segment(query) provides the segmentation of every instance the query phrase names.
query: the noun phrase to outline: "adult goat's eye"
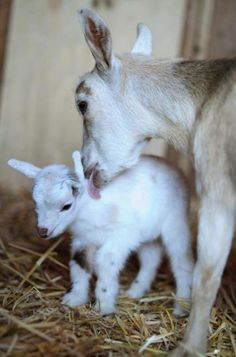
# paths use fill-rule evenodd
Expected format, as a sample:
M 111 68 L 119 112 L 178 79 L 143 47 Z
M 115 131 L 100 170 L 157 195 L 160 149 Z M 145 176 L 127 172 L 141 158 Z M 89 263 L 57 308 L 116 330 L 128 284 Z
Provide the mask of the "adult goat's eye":
M 87 109 L 88 105 L 89 104 L 85 101 L 82 101 L 77 104 L 80 112 L 81 112 L 82 115 L 84 115 Z
M 61 211 L 66 211 L 70 209 L 72 205 L 73 204 L 68 204 L 64 205 L 61 209 Z

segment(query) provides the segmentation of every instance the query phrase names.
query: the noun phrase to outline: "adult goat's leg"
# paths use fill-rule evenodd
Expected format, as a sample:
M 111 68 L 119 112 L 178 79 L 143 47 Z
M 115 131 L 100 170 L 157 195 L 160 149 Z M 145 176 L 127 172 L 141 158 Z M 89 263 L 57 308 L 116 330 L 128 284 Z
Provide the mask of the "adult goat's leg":
M 199 352 L 205 354 L 207 346 L 207 332 L 210 313 L 213 304 L 220 284 L 221 278 L 230 249 L 234 230 L 234 223 L 235 215 L 234 204 L 230 205 L 214 202 L 214 199 L 207 197 L 203 198 L 200 214 L 198 245 L 198 258 L 194 272 L 192 301 L 193 299 L 192 309 L 189 320 L 183 343 L 179 348 L 172 352 L 171 356 L 197 356 Z

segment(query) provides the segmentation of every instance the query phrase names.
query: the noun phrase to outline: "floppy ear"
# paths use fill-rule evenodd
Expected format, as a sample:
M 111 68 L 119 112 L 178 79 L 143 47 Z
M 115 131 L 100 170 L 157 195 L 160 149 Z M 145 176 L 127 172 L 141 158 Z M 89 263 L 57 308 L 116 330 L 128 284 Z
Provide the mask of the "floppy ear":
M 81 156 L 79 151 L 74 151 L 76 152 L 73 152 L 72 156 L 74 164 L 74 168 L 77 175 L 80 181 L 83 182 L 85 180 L 83 167 L 81 161 Z
M 79 11 L 82 28 L 88 45 L 95 59 L 97 69 L 102 72 L 106 72 L 112 68 L 113 57 L 112 50 L 112 41 L 109 29 L 108 28 L 103 21 L 97 14 L 92 11 L 88 9 L 83 9 Z
M 152 34 L 149 28 L 145 25 L 141 23 L 137 25 L 137 36 L 133 47 L 131 51 L 133 53 L 139 53 L 145 55 L 151 55 L 152 53 Z
M 30 178 L 34 179 L 36 176 L 41 170 L 41 169 L 31 164 L 26 162 L 13 159 L 12 159 L 8 161 L 8 165 L 24 174 L 26 176 Z

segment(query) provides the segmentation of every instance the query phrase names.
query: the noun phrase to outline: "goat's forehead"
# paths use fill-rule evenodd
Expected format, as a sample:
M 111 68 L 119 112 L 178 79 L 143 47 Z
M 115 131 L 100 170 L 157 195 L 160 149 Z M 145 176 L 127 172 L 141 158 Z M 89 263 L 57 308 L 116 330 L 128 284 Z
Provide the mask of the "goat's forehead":
M 92 94 L 91 86 L 87 86 L 89 85 L 85 82 L 85 80 L 81 81 L 77 84 L 77 85 L 75 89 L 75 94 L 78 96 L 82 94 L 86 95 L 87 96 L 91 96 Z
M 70 172 L 65 166 L 59 166 L 57 167 L 50 167 L 43 169 L 37 177 L 34 183 L 33 192 L 34 199 L 37 201 L 46 201 L 44 200 L 53 201 L 60 201 L 65 199 L 71 194 L 71 190 L 70 185 L 65 184 L 67 180 L 69 181 L 71 177 Z M 59 167 L 59 172 L 57 171 Z
M 47 166 L 41 170 L 36 178 L 36 182 L 38 182 L 46 185 L 50 184 L 54 184 L 62 182 L 67 176 L 71 170 L 64 165 L 50 165 L 48 166 Z
M 48 204 L 55 205 L 55 206 L 64 204 L 73 197 L 72 192 L 73 191 L 69 188 L 71 187 L 65 186 L 63 187 L 59 185 L 55 186 L 54 186 L 47 196 L 45 198 L 45 202 Z
M 91 96 L 102 87 L 104 87 L 105 84 L 103 79 L 95 72 L 97 71 L 93 71 L 89 73 L 88 73 L 83 76 L 76 82 L 74 90 L 77 97 L 81 95 L 90 96 Z
M 50 181 L 47 180 L 43 181 L 41 179 L 40 183 L 35 185 L 33 194 L 35 201 L 39 204 L 41 204 L 49 206 L 57 206 L 63 204 L 67 201 L 71 199 L 72 195 L 72 191 L 68 185 L 62 185 L 64 184 L 58 182 L 54 183 Z

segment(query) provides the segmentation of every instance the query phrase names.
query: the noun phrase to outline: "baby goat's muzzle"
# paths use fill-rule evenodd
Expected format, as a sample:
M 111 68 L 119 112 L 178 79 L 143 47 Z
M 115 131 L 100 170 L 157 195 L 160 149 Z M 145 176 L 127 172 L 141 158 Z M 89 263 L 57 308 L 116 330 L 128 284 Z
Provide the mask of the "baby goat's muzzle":
M 48 236 L 48 229 L 43 227 L 37 227 L 37 231 L 40 237 L 43 238 L 47 238 Z

